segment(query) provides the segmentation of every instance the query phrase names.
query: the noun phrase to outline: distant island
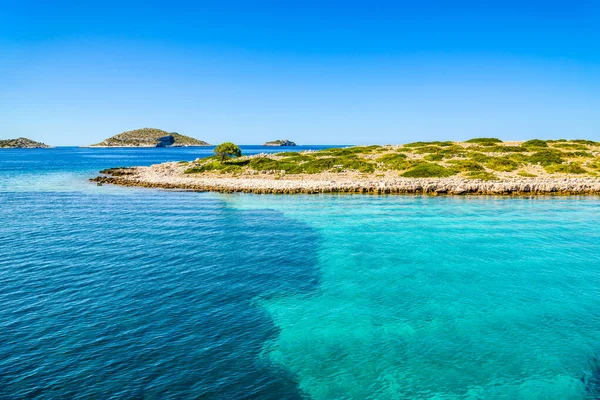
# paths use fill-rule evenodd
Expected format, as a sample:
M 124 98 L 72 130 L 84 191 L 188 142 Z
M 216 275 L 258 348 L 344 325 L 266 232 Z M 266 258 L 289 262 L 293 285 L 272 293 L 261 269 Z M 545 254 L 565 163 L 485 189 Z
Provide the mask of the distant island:
M 296 143 L 293 142 L 288 140 L 277 140 L 273 141 L 270 141 L 263 144 L 263 146 L 283 147 L 287 147 L 296 146 Z
M 144 128 L 121 133 L 104 140 L 103 142 L 89 146 L 90 147 L 183 147 L 206 146 L 211 146 L 207 142 L 200 140 L 174 132 L 168 132 L 160 129 L 152 128 Z
M 600 143 L 587 140 L 531 140 L 523 142 L 506 142 L 493 138 L 476 138 L 463 142 L 440 141 L 434 142 L 417 142 L 400 145 L 380 145 L 331 148 L 317 151 L 287 152 L 223 158 L 219 154 L 189 162 L 173 162 L 144 167 L 120 168 L 106 170 L 92 181 L 119 185 L 206 191 L 268 193 L 307 193 L 444 194 L 460 195 L 469 194 L 527 195 L 534 194 L 600 194 Z
M 30 139 L 21 137 L 20 138 L 4 140 L 0 140 L 0 148 L 52 148 L 44 143 L 34 141 Z

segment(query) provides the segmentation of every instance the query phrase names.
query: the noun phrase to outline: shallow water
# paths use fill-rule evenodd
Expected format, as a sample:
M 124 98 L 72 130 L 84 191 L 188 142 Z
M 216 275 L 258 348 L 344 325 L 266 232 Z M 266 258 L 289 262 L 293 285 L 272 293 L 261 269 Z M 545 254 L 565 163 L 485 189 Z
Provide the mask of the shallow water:
M 101 168 L 195 159 L 209 150 L 189 149 L 70 149 L 0 151 L 0 397 L 64 398 L 69 397 L 252 398 L 501 399 L 594 399 L 600 386 L 600 370 L 592 368 L 594 356 L 600 354 L 600 201 L 597 197 L 523 198 L 372 196 L 279 196 L 173 192 L 91 185 L 86 180 Z

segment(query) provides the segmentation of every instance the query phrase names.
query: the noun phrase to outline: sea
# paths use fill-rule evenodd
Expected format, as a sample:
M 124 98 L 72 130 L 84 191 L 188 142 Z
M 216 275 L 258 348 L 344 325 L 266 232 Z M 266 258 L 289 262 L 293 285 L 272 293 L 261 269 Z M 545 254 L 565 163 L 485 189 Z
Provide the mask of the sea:
M 102 186 L 88 182 L 100 169 L 197 159 L 211 154 L 211 148 L 134 149 L 56 148 L 52 149 L 0 149 L 0 399 L 592 399 L 600 399 L 600 197 L 441 197 L 394 195 L 270 195 L 205 193 Z M 243 146 L 245 155 L 281 149 Z M 296 147 L 297 151 L 324 146 Z

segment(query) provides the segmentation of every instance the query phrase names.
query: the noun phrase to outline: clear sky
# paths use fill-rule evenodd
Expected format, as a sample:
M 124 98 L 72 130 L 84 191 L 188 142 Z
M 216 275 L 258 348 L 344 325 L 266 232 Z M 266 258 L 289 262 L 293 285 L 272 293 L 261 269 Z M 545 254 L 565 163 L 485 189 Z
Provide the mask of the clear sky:
M 23 136 L 55 145 L 87 145 L 129 129 L 155 127 L 192 136 L 213 143 L 231 141 L 241 144 L 255 144 L 274 139 L 291 139 L 300 144 L 380 144 L 424 140 L 460 140 L 478 136 L 491 136 L 509 140 L 540 138 L 584 138 L 600 140 L 600 1 L 514 1 L 398 1 L 180 1 L 56 1 L 0 0 L 0 138 Z

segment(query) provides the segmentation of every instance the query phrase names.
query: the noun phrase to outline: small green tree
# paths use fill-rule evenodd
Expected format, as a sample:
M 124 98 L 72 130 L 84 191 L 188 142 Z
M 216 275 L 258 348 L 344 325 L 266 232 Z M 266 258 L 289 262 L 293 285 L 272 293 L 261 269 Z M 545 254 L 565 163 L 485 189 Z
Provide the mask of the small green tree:
M 240 157 L 242 154 L 241 150 L 238 146 L 231 142 L 225 142 L 216 146 L 214 150 L 215 154 L 221 157 L 221 163 L 227 158 L 232 157 Z

